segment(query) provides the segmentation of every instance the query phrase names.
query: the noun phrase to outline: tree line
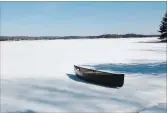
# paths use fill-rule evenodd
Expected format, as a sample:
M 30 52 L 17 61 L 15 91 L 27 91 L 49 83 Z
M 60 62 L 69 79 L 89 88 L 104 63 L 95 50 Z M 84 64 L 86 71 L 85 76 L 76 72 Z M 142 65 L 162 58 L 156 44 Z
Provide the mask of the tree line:
M 131 33 L 127 34 L 122 34 L 124 35 L 118 34 L 105 34 L 97 36 L 61 36 L 63 37 L 57 36 L 39 36 L 37 37 L 33 36 L 35 37 L 31 36 L 0 36 L 0 41 L 6 41 L 10 40 L 13 41 L 28 40 L 51 40 L 62 39 L 66 40 L 64 39 L 92 39 L 105 38 L 109 39 L 110 38 L 137 38 L 152 37 L 158 37 L 161 35 L 146 35 L 138 34 Z

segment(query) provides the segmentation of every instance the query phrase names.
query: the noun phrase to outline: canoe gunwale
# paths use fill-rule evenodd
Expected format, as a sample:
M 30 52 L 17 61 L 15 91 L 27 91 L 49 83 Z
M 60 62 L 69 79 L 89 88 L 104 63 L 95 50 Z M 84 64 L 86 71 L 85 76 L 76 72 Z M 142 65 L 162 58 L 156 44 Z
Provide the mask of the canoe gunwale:
M 97 74 L 104 75 L 102 74 L 107 75 L 125 75 L 121 73 L 105 72 L 107 71 L 105 71 L 93 69 L 88 68 L 74 65 L 74 68 L 79 71 L 85 74 Z M 81 69 L 82 69 L 82 70 L 81 71 Z

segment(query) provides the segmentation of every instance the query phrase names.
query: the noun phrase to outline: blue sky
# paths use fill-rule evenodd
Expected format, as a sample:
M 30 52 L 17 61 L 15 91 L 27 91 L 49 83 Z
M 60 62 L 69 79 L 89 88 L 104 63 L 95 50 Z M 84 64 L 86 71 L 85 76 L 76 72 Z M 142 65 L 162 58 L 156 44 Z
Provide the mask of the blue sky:
M 166 2 L 0 2 L 1 8 L 1 19 L 0 17 L 1 25 L 1 32 L 0 30 L 1 35 L 16 36 L 47 36 L 59 36 L 78 35 L 85 36 L 89 35 L 112 34 L 136 33 L 147 34 L 156 34 L 159 27 L 160 22 L 165 12 L 166 6 Z

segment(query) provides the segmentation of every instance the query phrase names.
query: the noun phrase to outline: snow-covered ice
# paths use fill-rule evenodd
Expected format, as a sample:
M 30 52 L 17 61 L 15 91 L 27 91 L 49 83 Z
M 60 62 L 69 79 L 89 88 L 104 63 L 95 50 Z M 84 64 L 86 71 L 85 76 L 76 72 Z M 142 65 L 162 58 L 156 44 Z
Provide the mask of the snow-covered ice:
M 1 42 L 1 81 L 0 108 L 1 112 L 16 113 L 60 112 L 101 112 L 124 113 L 165 113 L 167 109 L 166 104 L 166 43 L 145 43 L 143 42 L 156 41 L 158 38 L 130 38 L 128 39 L 96 39 L 88 40 L 90 39 L 74 40 L 65 40 L 33 41 Z M 125 82 L 123 87 L 117 89 L 113 88 L 109 88 L 83 82 L 80 81 L 74 74 L 74 66 L 76 64 L 86 65 L 94 68 L 109 71 L 116 71 L 125 73 Z

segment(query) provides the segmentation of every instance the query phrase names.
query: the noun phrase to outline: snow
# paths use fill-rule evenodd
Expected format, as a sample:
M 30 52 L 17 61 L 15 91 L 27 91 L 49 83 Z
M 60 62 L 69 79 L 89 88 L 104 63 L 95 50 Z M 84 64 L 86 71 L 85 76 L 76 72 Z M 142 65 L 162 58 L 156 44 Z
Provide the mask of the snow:
M 0 107 L 1 112 L 16 113 L 28 113 L 51 112 L 102 112 L 125 113 L 165 113 L 167 109 L 166 106 L 166 43 L 145 43 L 143 42 L 157 41 L 157 38 L 130 38 L 128 39 L 94 39 L 68 40 L 28 41 L 6 42 L 1 42 L 1 99 Z M 123 87 L 119 88 L 109 88 L 87 83 L 77 78 L 74 73 L 74 65 L 84 65 L 93 68 L 108 71 L 113 71 L 125 73 L 125 82 Z

